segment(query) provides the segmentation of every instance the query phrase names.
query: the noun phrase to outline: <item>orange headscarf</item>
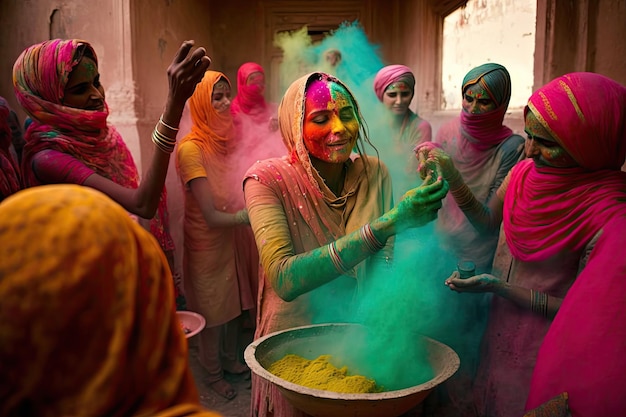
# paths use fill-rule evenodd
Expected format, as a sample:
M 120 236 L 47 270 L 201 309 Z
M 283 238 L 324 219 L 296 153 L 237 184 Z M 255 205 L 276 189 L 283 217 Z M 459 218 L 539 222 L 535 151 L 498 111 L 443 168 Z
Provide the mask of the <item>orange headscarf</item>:
M 218 416 L 202 410 L 188 366 L 187 345 L 175 313 L 172 279 L 164 255 L 155 239 L 131 219 L 123 208 L 98 191 L 75 185 L 49 185 L 24 190 L 6 199 L 0 206 L 0 300 L 0 415 L 75 416 Z
M 191 132 L 181 140 L 179 146 L 186 141 L 195 141 L 208 155 L 221 154 L 227 154 L 229 142 L 233 137 L 234 131 L 232 115 L 229 111 L 217 112 L 211 104 L 213 91 L 215 86 L 222 77 L 231 86 L 229 79 L 223 73 L 209 70 L 205 74 L 201 82 L 197 85 L 195 90 L 189 101 L 189 108 L 191 113 L 192 123 Z

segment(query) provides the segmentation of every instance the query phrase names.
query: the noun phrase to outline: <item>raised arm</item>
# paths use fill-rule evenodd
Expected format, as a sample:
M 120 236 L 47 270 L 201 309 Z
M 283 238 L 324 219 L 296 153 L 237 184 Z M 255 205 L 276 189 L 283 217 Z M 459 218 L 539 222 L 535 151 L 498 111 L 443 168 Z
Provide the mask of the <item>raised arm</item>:
M 174 148 L 178 127 L 185 103 L 195 89 L 196 85 L 202 78 L 211 63 L 204 48 L 198 48 L 191 52 L 194 42 L 185 40 L 167 70 L 169 82 L 169 90 L 164 111 L 152 134 L 154 146 L 154 154 L 138 188 L 132 189 L 121 186 L 108 179 L 97 174 L 93 174 L 85 180 L 84 185 L 100 190 L 122 205 L 126 210 L 144 218 L 152 218 L 156 211 L 167 173 L 170 155 Z

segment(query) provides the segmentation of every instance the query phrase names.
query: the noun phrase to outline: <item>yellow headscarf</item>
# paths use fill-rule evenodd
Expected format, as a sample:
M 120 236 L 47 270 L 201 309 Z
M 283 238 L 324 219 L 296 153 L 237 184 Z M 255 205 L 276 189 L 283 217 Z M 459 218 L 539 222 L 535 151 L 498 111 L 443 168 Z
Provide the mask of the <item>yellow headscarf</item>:
M 188 365 L 186 341 L 176 316 L 172 281 L 165 257 L 154 238 L 130 218 L 123 208 L 95 189 L 73 185 L 50 185 L 23 190 L 0 203 L 0 394 L 0 415 L 75 416 L 149 416 L 218 415 L 202 411 Z

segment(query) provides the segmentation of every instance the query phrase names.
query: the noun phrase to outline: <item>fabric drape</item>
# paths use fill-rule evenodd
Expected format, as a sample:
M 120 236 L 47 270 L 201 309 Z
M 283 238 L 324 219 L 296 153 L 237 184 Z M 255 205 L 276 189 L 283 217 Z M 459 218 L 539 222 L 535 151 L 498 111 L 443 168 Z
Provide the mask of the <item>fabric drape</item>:
M 9 124 L 10 110 L 8 104 L 4 98 L 0 97 L 0 201 L 12 194 L 14 194 L 22 188 L 20 170 L 18 164 L 10 150 L 12 139 L 12 132 Z
M 123 208 L 98 191 L 75 185 L 46 185 L 25 190 L 9 198 L 0 205 L 0 238 L 3 244 L 0 262 L 0 382 L 0 414 L 4 416 L 32 415 L 43 416 L 81 415 L 98 416 L 218 416 L 202 409 L 187 361 L 187 343 L 176 315 L 171 275 L 164 255 L 155 239 L 128 216 Z

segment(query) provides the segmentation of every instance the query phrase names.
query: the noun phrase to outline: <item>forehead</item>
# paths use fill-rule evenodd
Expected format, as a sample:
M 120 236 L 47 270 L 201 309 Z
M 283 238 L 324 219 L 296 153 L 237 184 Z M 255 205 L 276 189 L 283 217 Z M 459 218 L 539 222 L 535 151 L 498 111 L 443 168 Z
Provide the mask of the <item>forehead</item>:
M 328 109 L 344 107 L 353 105 L 352 97 L 345 87 L 333 81 L 326 81 L 316 80 L 310 84 L 306 91 L 306 108 L 326 108 Z
M 404 81 L 400 80 L 390 84 L 385 90 L 385 92 L 399 92 L 412 91 L 412 89 L 408 83 Z
M 213 94 L 229 92 L 230 90 L 230 85 L 224 79 L 220 79 L 214 86 L 213 90 Z
M 543 126 L 539 120 L 532 111 L 528 110 L 525 116 L 525 131 L 533 136 L 536 136 L 545 139 L 556 141 L 556 140 L 547 129 Z
M 465 91 L 465 94 L 472 96 L 481 96 L 484 98 L 490 98 L 486 89 L 479 83 L 475 83 L 467 87 Z
M 256 71 L 254 72 L 252 72 L 247 78 L 247 80 L 254 80 L 262 78 L 264 78 L 264 74 L 262 72 Z

